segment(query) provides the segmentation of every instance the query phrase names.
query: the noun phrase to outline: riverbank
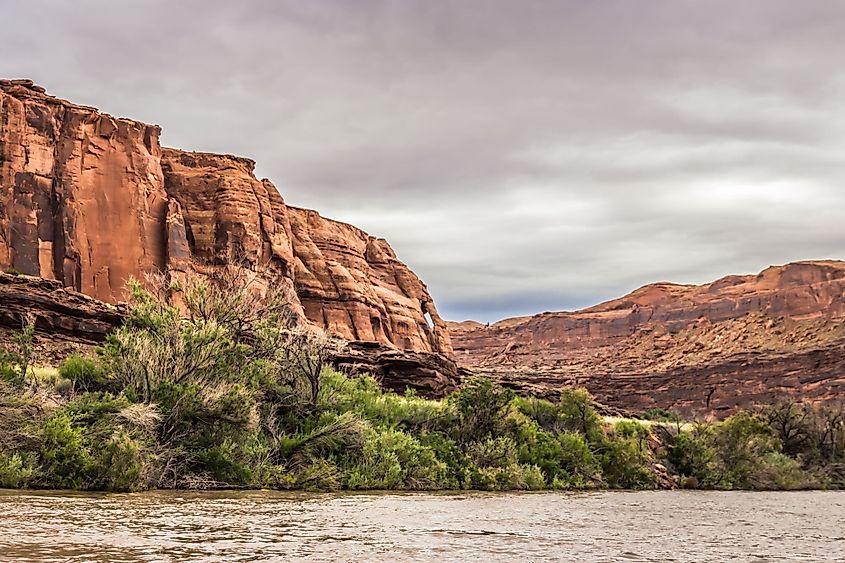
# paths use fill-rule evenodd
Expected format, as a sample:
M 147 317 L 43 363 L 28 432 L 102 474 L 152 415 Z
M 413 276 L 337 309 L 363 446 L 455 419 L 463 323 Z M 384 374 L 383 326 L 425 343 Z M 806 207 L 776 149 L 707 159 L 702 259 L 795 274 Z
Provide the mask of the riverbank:
M 179 287 L 184 307 L 177 309 L 164 299 L 136 288 L 130 316 L 93 357 L 68 356 L 57 368 L 33 368 L 29 347 L 35 327 L 24 328 L 0 361 L 0 487 L 124 491 L 155 489 L 451 490 L 563 490 L 680 488 L 785 490 L 841 487 L 845 481 L 843 411 L 791 403 L 774 405 L 755 413 L 740 413 L 718 423 L 692 423 L 660 410 L 642 413 L 650 422 L 628 419 L 608 421 L 599 416 L 594 400 L 583 390 L 565 389 L 555 401 L 520 396 L 486 379 L 473 379 L 443 401 L 385 392 L 372 377 L 348 377 L 329 368 L 327 359 L 343 344 L 308 329 L 291 328 L 285 302 L 272 294 L 255 300 L 244 286 L 215 287 L 198 278 Z

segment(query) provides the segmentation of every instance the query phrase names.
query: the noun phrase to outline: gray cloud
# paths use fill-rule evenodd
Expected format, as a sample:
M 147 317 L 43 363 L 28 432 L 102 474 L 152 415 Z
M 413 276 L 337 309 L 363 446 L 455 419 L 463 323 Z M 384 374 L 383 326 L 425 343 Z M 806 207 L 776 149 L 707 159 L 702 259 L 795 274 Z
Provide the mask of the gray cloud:
M 841 64 L 841 37 L 845 29 L 845 4 L 834 0 L 668 1 L 363 1 L 131 2 L 26 0 L 5 7 L 8 24 L 0 36 L 0 76 L 30 76 L 57 95 L 164 126 L 163 142 L 172 146 L 242 154 L 258 160 L 258 173 L 271 178 L 289 202 L 310 207 L 389 239 L 399 255 L 427 281 L 445 317 L 494 320 L 503 316 L 580 307 L 617 296 L 650 281 L 704 282 L 726 274 L 757 271 L 770 264 L 810 258 L 845 258 L 845 171 L 842 154 L 845 138 L 845 72 Z

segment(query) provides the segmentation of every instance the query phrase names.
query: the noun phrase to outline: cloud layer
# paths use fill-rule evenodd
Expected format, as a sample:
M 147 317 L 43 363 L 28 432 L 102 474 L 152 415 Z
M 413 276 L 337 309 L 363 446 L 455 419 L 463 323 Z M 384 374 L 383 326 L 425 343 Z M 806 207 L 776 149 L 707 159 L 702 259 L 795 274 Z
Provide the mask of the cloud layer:
M 391 241 L 398 254 L 428 283 L 444 317 L 495 320 L 504 316 L 581 307 L 614 297 L 650 281 L 706 282 L 726 274 L 755 272 L 770 264 L 810 258 L 845 258 L 845 69 L 841 62 L 841 38 L 845 30 L 845 3 L 834 0 L 808 3 L 789 0 L 522 1 L 462 0 L 420 1 L 138 1 L 132 2 L 27 0 L 3 7 L 8 24 L 0 36 L 0 77 L 31 77 L 54 94 L 163 126 L 164 145 L 245 155 L 258 160 L 258 174 L 272 178 L 289 203 L 318 208 L 324 215 L 351 222 Z

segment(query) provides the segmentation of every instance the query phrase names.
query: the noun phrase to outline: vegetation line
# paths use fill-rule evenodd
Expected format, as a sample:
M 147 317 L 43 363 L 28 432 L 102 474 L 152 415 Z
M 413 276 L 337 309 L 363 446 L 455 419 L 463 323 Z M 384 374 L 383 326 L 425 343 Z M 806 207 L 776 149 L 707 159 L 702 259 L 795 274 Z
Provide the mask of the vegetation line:
M 667 411 L 643 413 L 649 421 L 601 418 L 586 390 L 566 389 L 555 402 L 519 396 L 487 379 L 474 379 L 443 401 L 385 392 L 372 377 L 350 378 L 327 367 L 329 358 L 342 344 L 323 334 L 296 327 L 283 291 L 255 287 L 257 277 L 237 268 L 226 268 L 211 278 L 189 277 L 177 283 L 151 278 L 146 292 L 134 283 L 131 317 L 91 357 L 69 356 L 57 368 L 33 367 L 31 319 L 0 358 L 0 487 L 132 491 L 156 488 L 213 488 L 454 490 L 458 489 L 511 490 L 684 487 L 730 489 L 836 488 L 845 485 L 845 418 L 843 410 L 785 403 L 711 424 L 682 421 Z

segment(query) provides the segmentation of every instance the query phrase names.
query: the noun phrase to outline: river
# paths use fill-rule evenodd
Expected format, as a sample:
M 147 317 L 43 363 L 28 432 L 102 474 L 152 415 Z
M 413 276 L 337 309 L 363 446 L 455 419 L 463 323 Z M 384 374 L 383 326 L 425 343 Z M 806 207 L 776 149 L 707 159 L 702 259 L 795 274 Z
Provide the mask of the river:
M 64 492 L 0 491 L 0 561 L 279 561 L 298 560 L 329 561 L 733 561 L 845 561 L 845 493 L 829 492 L 767 493 L 718 492 L 631 492 L 504 494 L 480 493 L 442 494 L 418 493 L 318 494 L 262 492 L 222 493 L 161 492 L 130 494 L 80 494 Z

